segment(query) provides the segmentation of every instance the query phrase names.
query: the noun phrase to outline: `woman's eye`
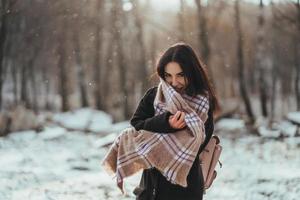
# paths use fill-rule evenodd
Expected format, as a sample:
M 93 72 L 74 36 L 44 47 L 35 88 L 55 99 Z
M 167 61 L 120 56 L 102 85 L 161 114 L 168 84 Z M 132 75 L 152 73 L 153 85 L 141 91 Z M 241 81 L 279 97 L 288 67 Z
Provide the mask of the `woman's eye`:
M 184 77 L 184 74 L 178 74 L 179 77 Z

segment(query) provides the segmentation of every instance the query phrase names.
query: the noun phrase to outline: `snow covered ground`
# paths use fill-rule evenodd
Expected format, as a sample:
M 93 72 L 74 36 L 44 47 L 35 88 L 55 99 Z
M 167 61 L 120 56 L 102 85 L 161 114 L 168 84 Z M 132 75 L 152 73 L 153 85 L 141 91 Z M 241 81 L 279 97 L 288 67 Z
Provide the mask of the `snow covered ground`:
M 109 140 L 111 136 L 88 134 L 78 131 L 68 131 L 55 125 L 49 125 L 43 132 L 37 133 L 31 131 L 17 132 L 0 139 L 0 200 L 17 200 L 21 199 L 40 200 L 80 200 L 93 199 L 97 200 L 108 199 L 135 199 L 131 191 L 139 183 L 140 173 L 125 180 L 125 188 L 128 194 L 124 197 L 116 186 L 114 181 L 99 165 L 108 148 L 100 147 Z M 291 137 L 278 140 L 267 138 L 260 138 L 248 135 L 241 120 L 229 120 L 219 122 L 216 126 L 216 133 L 222 138 L 223 150 L 221 158 L 223 166 L 218 172 L 218 176 L 212 187 L 207 192 L 203 199 L 212 200 L 264 200 L 271 199 L 294 200 L 299 199 L 300 193 L 300 137 Z M 63 115 L 66 117 L 55 116 L 55 120 L 60 120 L 62 124 L 66 118 L 70 124 L 82 123 L 78 118 L 89 115 L 85 114 Z M 121 123 L 116 125 L 109 125 L 109 116 L 104 125 L 111 130 L 116 130 L 128 126 L 128 122 Z M 71 119 L 73 115 L 77 120 Z M 89 122 L 95 122 L 91 118 Z M 99 130 L 104 128 L 97 127 Z

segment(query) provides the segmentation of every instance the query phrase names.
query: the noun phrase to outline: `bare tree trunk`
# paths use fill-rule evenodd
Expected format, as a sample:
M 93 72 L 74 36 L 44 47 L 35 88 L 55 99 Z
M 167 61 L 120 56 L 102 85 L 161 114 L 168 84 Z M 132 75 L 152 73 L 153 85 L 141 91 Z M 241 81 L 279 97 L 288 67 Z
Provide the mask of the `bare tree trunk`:
M 13 48 L 13 44 L 18 42 L 17 39 L 16 34 L 13 33 L 16 32 L 21 33 L 20 28 L 19 19 L 17 15 L 13 15 L 11 16 L 10 17 L 9 24 L 10 24 L 7 28 L 7 37 L 5 47 L 5 51 L 4 49 L 6 56 L 10 59 L 4 59 L 4 61 L 1 65 L 8 66 L 9 66 L 10 70 L 10 76 L 12 80 L 13 102 L 14 105 L 17 105 L 18 101 L 18 97 L 17 82 L 18 84 L 17 76 L 18 70 L 16 65 L 18 58 L 18 54 L 15 48 Z M 4 73 L 5 70 L 1 72 Z
M 197 7 L 198 25 L 198 37 L 200 53 L 201 53 L 201 57 L 206 65 L 208 66 L 208 68 L 211 80 L 213 83 L 214 86 L 213 72 L 211 66 L 209 66 L 210 62 L 210 48 L 208 40 L 209 40 L 208 35 L 207 22 L 205 10 L 201 4 L 201 0 L 195 0 L 196 5 Z
M 35 66 L 35 63 L 38 56 L 41 51 L 43 44 L 38 45 L 34 44 L 36 45 L 32 45 L 32 52 L 29 62 L 29 67 L 30 77 L 28 77 L 30 81 L 31 85 L 32 96 L 32 100 L 29 107 L 33 109 L 35 113 L 38 113 L 39 109 L 38 105 L 38 87 L 36 78 L 36 74 L 38 73 Z M 34 42 L 30 41 L 29 44 Z
M 101 80 L 101 74 L 100 59 L 100 55 L 102 43 L 101 42 L 103 35 L 103 21 L 101 15 L 103 14 L 104 8 L 104 1 L 102 0 L 98 0 L 97 3 L 97 13 L 98 13 L 97 17 L 97 21 L 95 35 L 95 47 L 94 54 L 95 52 L 94 61 L 94 76 L 95 84 L 94 95 L 96 107 L 99 110 L 104 110 L 104 108 L 101 90 L 101 85 L 102 87 Z M 106 94 L 108 93 L 103 93 Z
M 277 89 L 278 71 L 278 53 L 276 37 L 274 36 L 276 36 L 275 32 L 277 31 L 276 28 L 276 22 L 274 10 L 273 5 L 274 7 L 273 2 L 271 2 L 272 16 L 273 17 L 272 20 L 272 53 L 273 57 L 272 66 L 272 79 L 271 98 L 271 104 L 270 117 L 270 121 L 269 125 L 270 127 L 273 121 L 274 121 L 275 115 L 275 104 L 277 96 Z
M 47 67 L 43 66 L 45 68 L 43 69 L 42 70 L 42 75 L 44 82 L 43 80 L 45 90 L 44 91 L 45 98 L 44 101 L 44 106 L 45 110 L 50 110 L 51 108 L 50 104 L 50 100 L 49 96 L 52 95 L 48 93 L 50 93 L 50 85 L 51 83 L 50 74 L 49 74 L 50 72 Z
M 7 11 L 5 10 L 9 9 L 7 7 L 8 1 L 6 0 L 2 0 L 1 3 L 0 18 L 1 22 L 0 31 L 0 111 L 2 107 L 2 91 L 4 75 L 3 74 L 3 68 L 4 52 L 5 44 L 7 33 L 7 24 L 8 26 L 7 19 Z
M 14 100 L 14 104 L 17 105 L 18 103 L 18 75 L 17 77 L 18 72 L 17 67 L 15 63 L 16 62 L 13 62 L 11 70 L 11 74 L 13 82 L 13 90 L 14 98 L 13 96 Z
M 104 93 L 103 98 L 104 109 L 108 108 L 108 102 L 109 95 L 111 91 L 110 77 L 112 77 L 112 73 L 114 70 L 113 61 L 115 46 L 115 38 L 113 33 L 115 32 L 116 15 L 116 14 L 112 5 L 111 7 L 111 14 L 109 18 L 110 21 L 108 23 L 110 24 L 109 28 L 109 32 L 113 34 L 111 34 L 109 35 L 107 40 L 109 41 L 108 44 L 109 44 L 105 52 L 104 64 L 103 69 L 103 80 L 101 80 L 103 93 Z
M 180 0 L 180 9 L 178 14 L 179 24 L 179 28 L 180 38 L 178 38 L 182 41 L 185 41 L 185 34 L 184 19 L 184 0 Z
M 119 84 L 121 91 L 121 95 L 123 110 L 123 115 L 125 119 L 129 118 L 130 116 L 128 98 L 128 91 L 126 81 L 126 75 L 127 63 L 126 63 L 123 49 L 122 40 L 122 36 L 120 30 L 122 29 L 121 24 L 120 22 L 123 16 L 122 3 L 117 0 L 114 0 L 114 5 L 115 5 L 112 11 L 113 15 L 115 15 L 116 22 L 115 20 L 114 23 L 114 32 L 113 34 L 116 41 L 117 60 L 117 64 L 119 69 L 119 75 L 120 81 L 119 79 Z
M 2 107 L 2 96 L 3 82 L 5 77 L 4 68 L 4 53 L 6 46 L 6 42 L 8 34 L 8 29 L 10 25 L 11 22 L 9 21 L 11 13 L 11 9 L 17 1 L 9 0 L 1 0 L 0 9 L 0 111 Z
M 113 70 L 113 65 L 112 61 L 113 57 L 113 52 L 115 44 L 114 45 L 115 41 L 114 37 L 110 37 L 110 43 L 107 50 L 107 54 L 105 60 L 105 67 L 104 65 L 105 70 L 103 70 L 104 74 L 103 78 L 105 79 L 101 81 L 103 84 L 103 93 L 105 94 L 103 100 L 104 98 L 105 107 L 104 105 L 105 109 L 107 107 L 106 102 L 107 104 L 107 99 L 108 95 L 107 95 L 110 91 L 110 89 L 109 76 L 110 78 Z
M 295 88 L 296 100 L 297 110 L 300 111 L 300 63 L 299 59 L 300 39 L 300 4 L 299 0 L 297 0 L 296 6 L 297 10 L 297 30 L 298 34 L 295 37 L 295 43 L 294 56 L 296 72 L 295 83 Z
M 75 55 L 75 61 L 77 69 L 78 82 L 80 93 L 81 106 L 84 107 L 88 107 L 89 104 L 88 103 L 87 93 L 86 84 L 85 73 L 84 68 L 82 64 L 82 61 L 80 51 L 80 47 L 78 33 L 77 27 L 73 34 L 74 49 Z
M 36 55 L 30 60 L 28 67 L 29 66 L 30 77 L 28 77 L 30 81 L 31 85 L 32 97 L 32 102 L 30 104 L 30 108 L 32 108 L 36 114 L 37 112 L 38 114 L 38 110 L 37 93 L 36 77 L 36 73 L 34 65 L 35 61 Z
M 115 52 L 117 51 L 116 38 L 116 32 L 119 32 L 117 24 L 118 22 L 117 4 L 118 4 L 117 0 L 112 1 L 113 5 L 110 8 L 110 25 L 109 32 L 112 33 L 108 36 L 109 44 L 106 51 L 104 68 L 103 73 L 104 73 L 103 78 L 101 82 L 103 86 L 104 95 L 104 99 L 105 107 L 108 107 L 108 100 L 109 96 L 106 94 L 111 94 L 111 82 L 109 81 L 112 76 L 114 70 L 114 64 L 113 60 L 119 55 Z
M 10 50 L 10 56 L 13 57 L 11 67 L 11 75 L 13 86 L 13 103 L 14 105 L 18 105 L 18 90 L 19 78 L 18 74 L 20 70 L 19 71 L 18 65 L 19 65 L 18 61 L 20 58 L 20 56 L 15 49 L 13 49 L 11 44 L 16 41 L 19 42 L 18 37 L 16 36 L 12 33 L 13 34 L 8 34 L 10 35 L 8 39 L 8 47 Z M 18 15 L 14 15 L 14 16 L 11 20 L 12 26 L 16 32 L 21 33 L 20 20 L 21 17 Z
M 21 67 L 21 93 L 20 100 L 22 104 L 26 107 L 30 106 L 29 105 L 27 90 L 27 85 L 28 81 L 27 83 L 28 65 L 27 67 L 24 63 Z
M 270 118 L 270 122 L 273 122 L 275 117 L 275 103 L 277 95 L 276 96 L 277 82 L 277 64 L 275 63 L 273 63 L 272 78 L 271 96 L 271 103 Z M 276 51 L 274 48 L 273 51 Z M 276 60 L 274 59 L 273 59 L 274 61 Z M 275 54 L 274 52 L 273 54 Z
M 26 108 L 30 108 L 29 95 L 28 88 L 29 84 L 28 79 L 29 81 L 28 75 L 29 77 L 29 73 L 28 71 L 30 67 L 30 63 L 31 57 L 28 58 L 28 55 L 31 56 L 29 53 L 26 57 L 21 57 L 21 64 L 22 62 L 21 71 L 21 96 L 20 98 L 21 102 Z M 27 31 L 26 33 L 26 23 L 28 26 L 28 17 L 23 17 L 21 23 L 25 24 L 22 29 L 22 33 L 25 37 L 24 42 L 22 49 L 26 48 L 24 46 L 28 45 L 32 42 L 31 38 Z
M 259 8 L 260 12 L 259 16 L 258 17 L 258 27 L 257 46 L 256 57 L 258 69 L 258 73 L 259 80 L 258 80 L 260 95 L 260 99 L 262 115 L 265 117 L 269 116 L 268 115 L 267 104 L 267 90 L 266 75 L 265 71 L 267 66 L 265 65 L 266 53 L 265 47 L 264 28 L 265 24 L 264 13 L 264 7 L 263 0 L 260 0 Z
M 140 9 L 139 2 L 140 1 L 135 0 L 131 0 L 132 4 L 135 5 L 133 9 L 133 11 L 135 18 L 135 25 L 137 29 L 137 43 L 139 50 L 139 55 L 138 70 L 138 74 L 139 80 L 142 84 L 141 90 L 141 94 L 143 94 L 147 89 L 149 85 L 148 79 L 145 77 L 148 77 L 147 65 L 146 58 L 146 49 L 143 36 L 143 25 L 139 10 Z
M 295 90 L 296 102 L 297 110 L 300 110 L 300 70 L 299 53 L 299 40 L 297 36 L 294 36 L 294 58 L 295 74 Z M 299 32 L 300 34 L 300 31 Z
M 151 40 L 150 53 L 152 68 L 151 69 L 151 75 L 156 72 L 156 58 L 157 42 L 157 37 L 155 33 L 156 32 L 152 32 L 151 36 Z
M 68 111 L 70 109 L 68 93 L 68 81 L 66 65 L 66 49 L 65 38 L 66 40 L 65 33 L 66 30 L 64 26 L 63 29 L 60 36 L 59 35 L 58 46 L 58 50 L 59 58 L 58 62 L 59 72 L 59 76 L 60 82 L 59 87 L 59 91 L 61 98 L 61 109 L 64 113 L 64 111 Z
M 244 70 L 244 60 L 243 47 L 242 34 L 240 20 L 239 0 L 236 0 L 235 3 L 235 26 L 237 34 L 237 50 L 238 68 L 239 82 L 240 92 L 245 105 L 246 111 L 249 118 L 249 122 L 250 124 L 254 124 L 255 120 L 254 114 L 253 113 L 252 108 L 248 94 L 246 87 L 245 81 Z

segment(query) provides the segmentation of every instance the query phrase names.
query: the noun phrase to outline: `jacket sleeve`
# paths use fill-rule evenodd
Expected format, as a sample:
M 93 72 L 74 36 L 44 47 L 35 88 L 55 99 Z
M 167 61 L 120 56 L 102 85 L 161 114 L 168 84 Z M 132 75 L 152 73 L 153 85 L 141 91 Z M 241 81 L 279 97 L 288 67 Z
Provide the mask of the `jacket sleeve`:
M 155 114 L 153 104 L 157 89 L 156 87 L 149 89 L 139 103 L 135 112 L 132 117 L 130 121 L 130 124 L 138 131 L 142 129 L 143 130 L 162 133 L 173 133 L 177 131 L 177 129 L 173 129 L 170 125 L 168 121 L 169 117 L 172 114 L 168 111 L 167 111 L 162 114 L 154 116 Z

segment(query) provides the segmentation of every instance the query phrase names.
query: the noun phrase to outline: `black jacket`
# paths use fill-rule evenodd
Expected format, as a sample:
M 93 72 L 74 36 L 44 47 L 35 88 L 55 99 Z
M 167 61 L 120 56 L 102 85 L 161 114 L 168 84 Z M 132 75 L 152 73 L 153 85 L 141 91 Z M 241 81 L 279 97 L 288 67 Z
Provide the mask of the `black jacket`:
M 142 176 L 139 187 L 134 190 L 134 194 L 136 195 L 138 200 L 150 200 L 154 199 L 159 200 L 201 200 L 203 195 L 203 177 L 199 168 L 198 159 L 196 158 L 188 175 L 187 180 L 188 185 L 186 188 L 178 185 L 172 184 L 168 181 L 166 179 L 159 171 L 154 168 L 144 170 Z M 130 121 L 131 125 L 135 127 L 136 130 L 145 130 L 169 134 L 176 132 L 178 130 L 170 127 L 168 120 L 171 113 L 168 111 L 162 114 L 154 116 L 155 113 L 153 105 L 154 99 L 157 91 L 157 87 L 149 89 L 141 100 L 133 116 Z M 213 120 L 213 115 L 210 109 L 208 113 L 208 118 L 205 124 L 206 138 L 204 142 L 201 146 L 198 153 L 199 154 L 208 142 L 212 135 L 214 127 Z

